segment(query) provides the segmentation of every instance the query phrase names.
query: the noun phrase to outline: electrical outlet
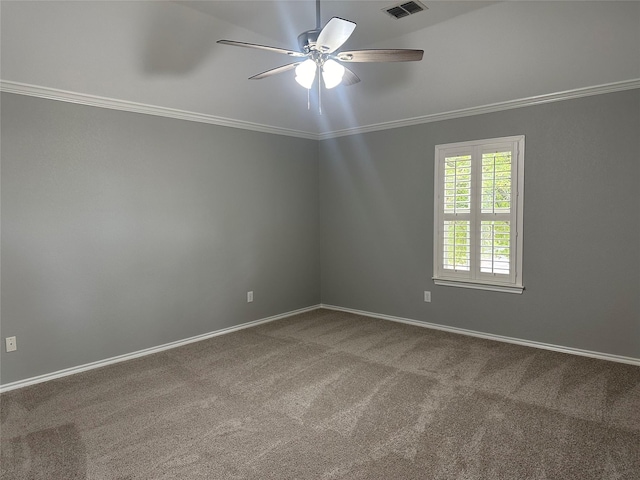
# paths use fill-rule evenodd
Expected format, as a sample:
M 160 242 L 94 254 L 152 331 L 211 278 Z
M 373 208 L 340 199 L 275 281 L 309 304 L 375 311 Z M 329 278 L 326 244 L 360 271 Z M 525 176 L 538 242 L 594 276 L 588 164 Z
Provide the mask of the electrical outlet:
M 431 292 L 429 291 L 424 291 L 424 302 L 431 302 Z
M 247 291 L 247 303 L 249 303 L 253 302 L 253 291 L 249 291 L 248 293 Z
M 6 350 L 7 352 L 11 352 L 17 350 L 17 345 L 15 336 L 11 337 L 6 337 L 5 341 L 6 343 Z

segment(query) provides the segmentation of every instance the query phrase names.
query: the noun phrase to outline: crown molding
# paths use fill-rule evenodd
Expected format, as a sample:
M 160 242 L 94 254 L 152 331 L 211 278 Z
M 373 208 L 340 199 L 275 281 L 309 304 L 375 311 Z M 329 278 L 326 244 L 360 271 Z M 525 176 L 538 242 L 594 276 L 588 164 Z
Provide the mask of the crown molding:
M 495 112 L 579 98 L 640 88 L 640 78 L 589 87 L 573 89 L 560 92 L 535 96 L 474 107 L 394 121 L 380 123 L 323 133 L 318 135 L 318 139 L 322 140 L 389 129 L 416 125 Z
M 0 80 L 0 91 L 17 94 L 90 106 L 165 117 L 183 120 L 255 131 L 259 132 L 318 140 L 318 135 L 314 133 L 277 127 L 194 112 L 115 99 L 51 88 L 4 80 Z
M 309 132 L 283 128 L 182 110 L 127 101 L 10 81 L 0 80 L 0 91 L 97 107 L 165 117 L 274 134 L 317 140 L 322 140 L 422 124 L 543 104 L 640 88 L 640 78 L 617 82 L 512 100 L 474 107 L 404 119 L 320 133 Z

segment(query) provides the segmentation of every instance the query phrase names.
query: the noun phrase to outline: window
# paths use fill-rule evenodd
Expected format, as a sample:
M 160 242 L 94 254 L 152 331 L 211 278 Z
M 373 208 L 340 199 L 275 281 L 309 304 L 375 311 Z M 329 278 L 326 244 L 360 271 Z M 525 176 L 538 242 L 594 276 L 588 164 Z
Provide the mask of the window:
M 470 142 L 440 145 L 435 148 L 434 282 L 439 285 L 445 285 L 492 290 L 522 294 L 522 217 L 524 177 L 524 136 L 516 136 Z

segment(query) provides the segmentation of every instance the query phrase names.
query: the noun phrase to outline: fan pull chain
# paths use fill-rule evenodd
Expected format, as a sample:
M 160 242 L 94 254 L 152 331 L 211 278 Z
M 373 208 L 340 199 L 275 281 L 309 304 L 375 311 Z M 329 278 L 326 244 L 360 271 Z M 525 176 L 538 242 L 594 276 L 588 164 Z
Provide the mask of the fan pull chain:
M 318 83 L 318 114 L 322 116 L 322 106 L 321 89 L 322 91 L 321 83 L 320 72 L 318 71 L 317 79 Z

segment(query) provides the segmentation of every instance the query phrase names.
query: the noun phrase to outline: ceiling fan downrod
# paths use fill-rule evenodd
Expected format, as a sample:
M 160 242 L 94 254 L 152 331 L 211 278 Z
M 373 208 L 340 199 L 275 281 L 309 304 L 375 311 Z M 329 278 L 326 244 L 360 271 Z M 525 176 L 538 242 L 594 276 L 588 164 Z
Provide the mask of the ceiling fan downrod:
M 321 26 L 321 21 L 320 4 L 320 0 L 316 0 L 316 30 L 320 30 Z

